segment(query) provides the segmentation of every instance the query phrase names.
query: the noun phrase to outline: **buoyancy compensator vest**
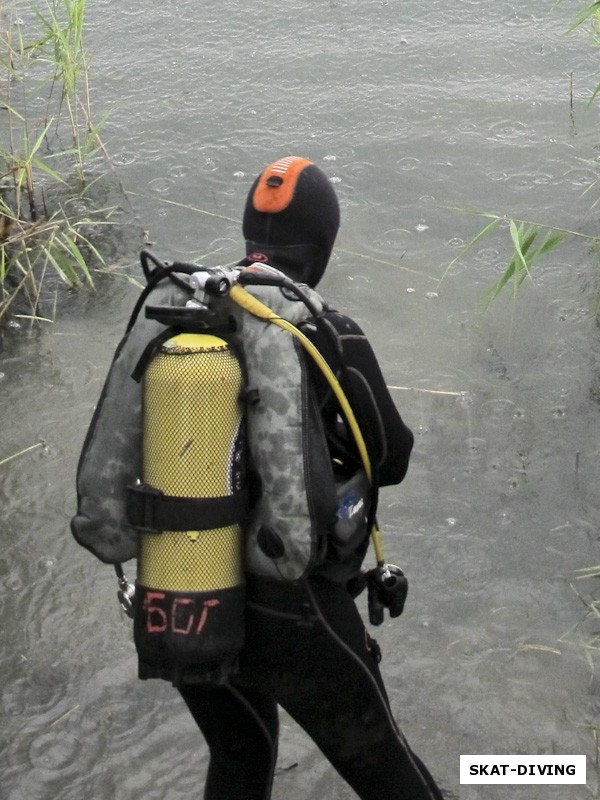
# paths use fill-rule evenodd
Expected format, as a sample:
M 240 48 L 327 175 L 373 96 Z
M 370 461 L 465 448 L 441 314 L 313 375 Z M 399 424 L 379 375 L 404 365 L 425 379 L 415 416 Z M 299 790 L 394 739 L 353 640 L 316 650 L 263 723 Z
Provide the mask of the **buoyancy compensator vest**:
M 249 445 L 252 466 L 262 489 L 255 498 L 246 525 L 246 569 L 250 574 L 277 580 L 300 580 L 322 561 L 326 552 L 328 535 L 336 518 L 337 503 L 335 479 L 320 412 L 315 397 L 302 347 L 293 334 L 251 311 L 253 297 L 277 318 L 296 325 L 322 310 L 323 302 L 315 292 L 303 286 L 302 291 L 312 308 L 309 312 L 305 302 L 275 286 L 255 286 L 249 285 L 243 306 L 235 285 L 228 297 L 229 310 L 236 323 L 234 338 L 243 350 L 249 389 L 247 410 Z

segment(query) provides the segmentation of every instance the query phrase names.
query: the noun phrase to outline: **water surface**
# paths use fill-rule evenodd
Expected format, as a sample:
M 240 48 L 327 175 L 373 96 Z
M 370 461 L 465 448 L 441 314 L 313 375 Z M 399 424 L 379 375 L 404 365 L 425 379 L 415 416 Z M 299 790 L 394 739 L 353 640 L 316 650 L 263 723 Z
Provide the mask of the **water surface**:
M 598 591 L 596 581 L 576 580 L 576 570 L 597 564 L 600 350 L 593 306 L 598 263 L 585 240 L 573 240 L 539 264 L 517 302 L 502 297 L 483 320 L 479 314 L 484 293 L 502 271 L 511 247 L 506 226 L 461 257 L 440 283 L 444 270 L 485 222 L 450 206 L 465 206 L 596 234 L 592 205 L 599 153 L 597 110 L 585 110 L 597 78 L 597 55 L 582 38 L 561 36 L 578 4 L 461 0 L 417 2 L 226 2 L 205 6 L 185 0 L 148 7 L 118 7 L 101 0 L 88 7 L 88 46 L 96 114 L 111 111 L 103 136 L 116 165 L 114 192 L 125 211 L 114 249 L 124 275 L 139 276 L 134 256 L 146 233 L 158 255 L 230 264 L 240 256 L 240 219 L 248 186 L 263 164 L 291 152 L 312 157 L 334 181 L 342 205 L 342 228 L 322 292 L 361 323 L 372 341 L 401 412 L 416 434 L 415 454 L 405 483 L 382 492 L 380 518 L 389 558 L 405 568 L 412 588 L 404 615 L 374 631 L 384 651 L 383 670 L 396 716 L 409 739 L 450 796 L 473 800 L 597 797 L 597 625 L 585 609 Z M 176 693 L 167 684 L 138 682 L 131 633 L 117 606 L 113 572 L 74 544 L 67 527 L 75 505 L 74 473 L 85 430 L 137 290 L 122 277 L 99 282 L 98 292 L 65 296 L 59 321 L 29 335 L 24 324 L 6 340 L 0 365 L 3 418 L 0 459 L 39 443 L 37 447 L 1 466 L 0 639 L 0 773 L 5 800 L 179 800 L 201 796 L 207 750 Z M 460 753 L 586 753 L 589 787 L 460 787 L 458 777 Z M 274 800 L 353 797 L 307 738 L 284 716 Z

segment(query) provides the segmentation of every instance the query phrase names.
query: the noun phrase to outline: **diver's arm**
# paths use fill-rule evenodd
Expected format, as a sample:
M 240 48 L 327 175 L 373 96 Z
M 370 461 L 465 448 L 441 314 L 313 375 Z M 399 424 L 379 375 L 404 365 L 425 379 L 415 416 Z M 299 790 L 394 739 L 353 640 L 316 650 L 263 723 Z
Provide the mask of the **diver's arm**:
M 329 336 L 321 329 L 309 326 L 303 330 L 321 351 L 333 369 L 344 383 L 347 377 L 349 399 L 366 442 L 377 472 L 378 484 L 382 486 L 396 484 L 403 480 L 406 473 L 413 444 L 413 435 L 402 419 L 390 394 L 373 350 L 362 330 L 353 320 L 335 311 L 324 312 L 324 321 L 334 332 L 334 337 Z M 333 337 L 337 342 L 337 355 L 332 346 Z M 340 356 L 346 370 L 340 370 Z

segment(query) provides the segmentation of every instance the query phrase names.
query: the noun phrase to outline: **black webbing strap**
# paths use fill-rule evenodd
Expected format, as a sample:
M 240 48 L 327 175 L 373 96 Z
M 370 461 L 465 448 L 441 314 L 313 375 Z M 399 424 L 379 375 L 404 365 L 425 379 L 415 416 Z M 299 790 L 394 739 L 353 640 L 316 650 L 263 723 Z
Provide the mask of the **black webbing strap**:
M 176 335 L 178 331 L 172 327 L 167 327 L 156 336 L 147 344 L 134 369 L 130 376 L 139 384 L 149 363 L 160 348 L 167 340 Z
M 228 496 L 203 498 L 187 498 L 166 495 L 157 489 L 141 483 L 127 487 L 127 518 L 131 525 L 142 530 L 154 532 L 169 531 L 192 531 L 226 527 L 240 523 L 244 520 L 248 506 L 247 490 L 244 489 Z

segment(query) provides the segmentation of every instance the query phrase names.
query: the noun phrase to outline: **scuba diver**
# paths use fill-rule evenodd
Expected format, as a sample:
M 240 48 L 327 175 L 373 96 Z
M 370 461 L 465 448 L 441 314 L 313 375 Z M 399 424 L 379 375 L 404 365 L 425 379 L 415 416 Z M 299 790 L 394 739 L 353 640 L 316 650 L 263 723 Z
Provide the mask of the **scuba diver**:
M 340 223 L 338 198 L 327 176 L 310 160 L 292 155 L 269 164 L 252 183 L 242 219 L 247 253 L 237 266 L 241 280 L 279 284 L 256 288 L 256 295 L 274 309 L 270 322 L 289 319 L 327 363 L 321 368 L 287 332 L 268 338 L 274 325 L 255 321 L 225 298 L 234 349 L 241 354 L 247 386 L 244 395 L 248 418 L 247 489 L 249 508 L 244 519 L 244 635 L 232 669 L 215 680 L 200 679 L 192 669 L 157 667 L 143 648 L 147 631 L 167 628 L 167 615 L 153 598 L 165 595 L 144 589 L 139 573 L 135 590 L 121 595 L 123 605 L 132 600 L 149 624 L 136 631 L 141 676 L 172 679 L 209 746 L 210 758 L 204 800 L 268 800 L 271 796 L 278 749 L 278 705 L 285 709 L 362 800 L 381 796 L 391 800 L 441 800 L 442 794 L 426 767 L 412 751 L 394 720 L 379 667 L 381 649 L 368 633 L 354 599 L 367 589 L 371 623 L 380 624 L 384 607 L 395 617 L 402 613 L 407 583 L 398 567 L 364 571 L 362 565 L 376 521 L 377 487 L 399 484 L 406 474 L 414 438 L 395 407 L 370 344 L 358 324 L 322 301 L 315 289 L 327 266 Z M 78 469 L 78 510 L 71 526 L 76 540 L 108 564 L 138 557 L 138 531 L 162 528 L 149 522 L 148 510 L 158 508 L 155 494 L 123 524 L 112 514 L 124 497 L 123 485 L 132 479 L 130 463 L 141 444 L 138 423 L 123 416 L 143 404 L 121 387 L 133 361 L 120 368 L 119 361 L 135 337 L 144 338 L 134 325 L 119 350 L 86 439 Z M 361 435 L 366 457 L 327 375 L 327 366 L 339 382 Z M 226 605 L 223 598 L 205 602 L 198 631 Z M 130 447 L 106 459 L 106 448 Z M 189 632 L 192 622 L 178 623 L 177 632 Z M 192 599 L 177 599 L 179 611 Z M 121 588 L 128 587 L 118 566 Z

